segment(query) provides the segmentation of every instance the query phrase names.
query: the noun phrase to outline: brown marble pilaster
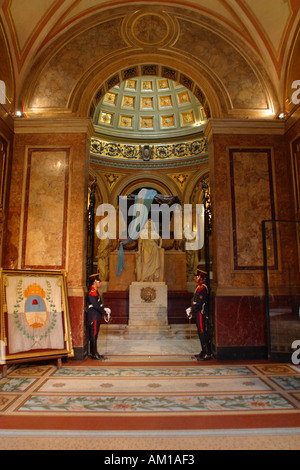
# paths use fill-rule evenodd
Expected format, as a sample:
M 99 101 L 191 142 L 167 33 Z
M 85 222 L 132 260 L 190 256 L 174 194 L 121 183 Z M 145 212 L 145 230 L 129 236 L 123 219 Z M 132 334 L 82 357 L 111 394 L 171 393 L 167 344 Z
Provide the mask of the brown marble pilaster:
M 291 162 L 287 155 L 285 143 L 285 124 L 279 121 L 257 120 L 212 120 L 208 124 L 205 131 L 209 142 L 209 153 L 211 188 L 213 215 L 213 271 L 212 294 L 214 314 L 214 342 L 218 358 L 258 358 L 265 357 L 267 349 L 263 260 L 262 221 L 266 219 L 288 219 L 294 217 L 293 202 L 293 189 L 291 185 Z M 289 256 L 284 241 L 279 238 L 272 241 L 274 275 L 279 286 L 283 286 L 287 283 L 282 277 L 279 267 L 281 256 Z
M 73 345 L 75 356 L 79 359 L 84 357 L 86 339 L 85 334 L 84 311 L 86 253 L 86 218 L 89 160 L 89 144 L 92 131 L 90 119 L 74 119 L 70 120 L 32 119 L 21 119 L 15 122 L 14 150 L 12 159 L 13 171 L 9 183 L 10 188 L 7 215 L 6 235 L 3 251 L 3 268 L 28 269 L 34 268 L 66 271 Z M 57 181 L 54 176 L 53 171 L 57 171 Z

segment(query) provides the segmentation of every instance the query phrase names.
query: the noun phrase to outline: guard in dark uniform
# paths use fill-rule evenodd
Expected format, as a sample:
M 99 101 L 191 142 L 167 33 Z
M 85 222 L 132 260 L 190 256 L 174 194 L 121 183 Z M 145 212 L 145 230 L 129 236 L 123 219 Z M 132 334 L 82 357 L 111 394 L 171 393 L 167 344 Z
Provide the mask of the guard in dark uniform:
M 100 327 L 100 324 L 102 319 L 102 315 L 110 315 L 110 309 L 104 307 L 98 289 L 100 288 L 101 282 L 99 275 L 95 274 L 90 277 L 90 288 L 86 298 L 87 312 L 87 319 L 88 337 L 90 344 L 90 354 L 92 359 L 97 360 L 104 360 L 104 357 L 98 354 L 97 349 L 97 339 Z
M 193 315 L 195 316 L 198 332 L 199 337 L 202 349 L 199 355 L 196 355 L 197 360 L 200 361 L 211 360 L 211 351 L 209 329 L 209 317 L 208 304 L 209 294 L 207 286 L 204 284 L 207 274 L 207 273 L 201 270 L 200 270 L 199 265 L 194 275 L 194 279 L 197 284 L 194 294 L 192 306 L 185 311 L 189 319 L 191 319 Z

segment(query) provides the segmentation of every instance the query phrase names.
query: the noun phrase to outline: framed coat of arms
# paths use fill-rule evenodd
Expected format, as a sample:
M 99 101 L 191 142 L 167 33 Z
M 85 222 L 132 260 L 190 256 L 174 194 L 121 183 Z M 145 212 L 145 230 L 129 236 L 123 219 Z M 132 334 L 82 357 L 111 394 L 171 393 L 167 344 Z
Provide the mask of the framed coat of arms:
M 65 273 L 60 272 L 1 270 L 1 315 L 0 319 L 1 363 L 12 362 L 17 362 L 23 359 L 32 360 L 49 357 L 73 357 L 70 326 Z

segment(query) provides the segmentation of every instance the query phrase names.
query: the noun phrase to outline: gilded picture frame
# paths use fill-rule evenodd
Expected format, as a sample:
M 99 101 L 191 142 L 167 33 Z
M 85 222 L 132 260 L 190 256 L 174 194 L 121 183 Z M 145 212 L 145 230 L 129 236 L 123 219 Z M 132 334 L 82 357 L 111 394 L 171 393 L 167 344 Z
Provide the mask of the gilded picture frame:
M 0 271 L 1 281 L 1 305 L 0 318 L 1 364 L 26 360 L 31 361 L 47 358 L 70 357 L 74 356 L 72 345 L 70 322 L 67 293 L 66 275 L 64 271 L 20 270 L 2 270 Z

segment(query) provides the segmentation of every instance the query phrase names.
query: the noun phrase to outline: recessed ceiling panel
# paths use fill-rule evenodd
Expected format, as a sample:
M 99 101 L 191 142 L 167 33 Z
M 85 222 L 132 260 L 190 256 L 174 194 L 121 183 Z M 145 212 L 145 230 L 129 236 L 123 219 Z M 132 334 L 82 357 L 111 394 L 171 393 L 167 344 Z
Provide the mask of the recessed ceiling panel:
M 97 132 L 113 137 L 139 139 L 163 138 L 187 135 L 198 132 L 206 124 L 206 117 L 202 106 L 192 92 L 179 83 L 165 78 L 150 76 L 144 76 L 124 81 L 107 92 L 99 103 L 94 116 L 94 124 Z

